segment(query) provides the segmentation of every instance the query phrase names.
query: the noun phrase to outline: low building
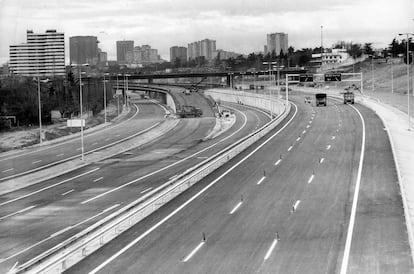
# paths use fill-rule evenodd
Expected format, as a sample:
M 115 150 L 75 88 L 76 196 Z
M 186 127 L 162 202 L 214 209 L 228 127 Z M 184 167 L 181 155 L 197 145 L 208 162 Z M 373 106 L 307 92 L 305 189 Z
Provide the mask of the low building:
M 340 49 L 326 49 L 325 52 L 321 53 L 312 54 L 312 57 L 311 62 L 314 67 L 322 67 L 320 66 L 334 67 L 340 65 L 341 65 L 346 62 L 349 58 L 350 57 L 346 49 L 342 48 Z

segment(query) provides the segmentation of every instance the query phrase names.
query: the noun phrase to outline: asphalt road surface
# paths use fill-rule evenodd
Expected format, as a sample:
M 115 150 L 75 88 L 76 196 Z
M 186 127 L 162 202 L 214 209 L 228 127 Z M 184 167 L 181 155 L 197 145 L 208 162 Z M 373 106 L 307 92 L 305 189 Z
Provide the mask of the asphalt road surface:
M 48 167 L 74 158 L 81 157 L 81 144 L 80 137 L 71 139 L 65 142 L 61 142 L 54 145 L 24 149 L 20 152 L 9 155 L 0 156 L 0 182 L 11 179 L 15 177 Z M 86 153 L 100 150 L 105 147 L 140 133 L 152 127 L 156 124 L 164 120 L 165 110 L 158 105 L 152 102 L 133 99 L 132 103 L 135 110 L 133 115 L 124 121 L 104 129 L 88 134 L 84 136 L 84 152 Z
M 347 267 L 349 273 L 409 273 L 413 270 L 405 227 L 402 204 L 389 142 L 381 122 L 372 111 L 359 105 L 354 106 L 360 111 L 365 122 L 366 130 L 362 131 L 362 122 L 356 110 L 349 106 L 329 101 L 328 107 L 314 107 L 303 104 L 303 96 L 291 96 L 299 108 L 286 119 L 292 119 L 283 131 L 278 131 L 280 127 L 246 151 L 144 220 L 66 272 L 71 273 L 311 273 L 339 273 L 343 259 L 355 188 L 356 189 L 364 136 L 366 140 L 361 172 L 358 203 Z M 139 237 L 153 226 L 157 228 L 145 237 Z
M 235 124 L 227 131 L 215 139 L 202 141 L 215 124 L 215 118 L 211 117 L 186 119 L 182 119 L 176 128 L 160 138 L 142 147 L 138 148 L 47 181 L 13 192 L 0 196 L 0 270 L 7 270 L 16 262 L 22 263 L 59 243 L 96 222 L 114 211 L 120 207 L 141 197 L 147 192 L 165 182 L 171 177 L 193 166 L 244 136 L 252 132 L 269 121 L 269 117 L 264 112 L 241 106 L 231 106 L 237 117 Z

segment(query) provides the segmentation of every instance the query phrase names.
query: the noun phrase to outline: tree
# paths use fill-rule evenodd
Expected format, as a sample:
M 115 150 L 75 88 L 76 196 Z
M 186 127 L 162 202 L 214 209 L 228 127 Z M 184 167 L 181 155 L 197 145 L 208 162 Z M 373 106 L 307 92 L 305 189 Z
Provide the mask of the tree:
M 351 44 L 351 46 L 349 50 L 347 50 L 348 54 L 354 59 L 355 59 L 361 56 L 362 55 L 362 51 L 361 46 L 360 44 Z
M 372 47 L 372 43 L 365 43 L 364 46 L 363 50 L 365 54 L 370 55 L 374 54 L 373 48 Z

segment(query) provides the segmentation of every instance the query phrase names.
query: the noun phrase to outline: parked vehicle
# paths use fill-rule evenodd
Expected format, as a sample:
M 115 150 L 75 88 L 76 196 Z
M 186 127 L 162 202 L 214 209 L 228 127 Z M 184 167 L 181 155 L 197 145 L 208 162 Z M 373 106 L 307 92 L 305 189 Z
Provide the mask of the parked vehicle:
M 319 105 L 326 106 L 327 104 L 327 97 L 326 93 L 319 93 L 315 95 L 315 102 L 316 106 L 321 106 Z

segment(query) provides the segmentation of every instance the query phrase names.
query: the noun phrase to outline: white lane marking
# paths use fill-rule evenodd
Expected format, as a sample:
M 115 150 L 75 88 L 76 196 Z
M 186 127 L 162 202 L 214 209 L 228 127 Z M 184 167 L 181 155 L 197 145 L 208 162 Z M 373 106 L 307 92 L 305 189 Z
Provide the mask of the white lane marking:
M 278 239 L 274 239 L 264 258 L 265 261 L 270 257 L 278 241 Z
M 14 170 L 14 168 L 11 168 L 7 169 L 1 172 L 4 173 L 9 172 Z
M 105 141 L 108 141 L 112 138 L 106 138 Z
M 288 149 L 289 152 L 293 147 L 294 146 L 290 146 Z
M 333 140 L 337 137 L 333 136 L 332 135 L 331 140 Z
M 311 125 L 307 125 L 306 128 L 309 128 L 310 126 Z
M 57 157 L 61 157 L 65 155 L 65 153 L 61 153 L 57 155 L 55 156 Z
M 48 189 L 49 189 L 67 182 L 78 178 L 88 174 L 96 171 L 100 169 L 101 168 L 96 168 L 92 170 L 91 170 L 73 177 L 67 179 L 57 183 L 51 185 L 40 189 L 36 191 L 29 193 L 5 202 L 1 203 L 0 202 L 0 206 L 2 206 L 24 198 L 29 197 L 36 194 Z
M 264 175 L 257 183 L 257 185 L 259 185 L 264 181 L 266 177 Z
M 72 228 L 74 227 L 71 226 L 69 226 L 57 232 L 50 235 L 51 239 L 52 238 L 64 233 L 65 232 L 71 229 Z
M 72 189 L 68 191 L 61 194 L 63 196 L 64 196 L 74 191 L 74 189 Z
M 32 162 L 32 164 L 36 164 L 42 162 L 42 160 L 39 160 Z
M 297 107 L 294 103 L 290 103 L 295 106 L 295 112 L 285 125 L 282 127 L 275 133 L 267 139 L 260 145 L 234 165 L 228 169 L 221 175 L 181 205 L 157 223 L 142 234 L 136 238 L 98 266 L 88 273 L 90 274 L 95 274 L 115 259 L 121 255 L 140 241 L 179 212 L 194 200 L 200 196 L 224 177 L 245 161 L 265 145 L 283 130 L 291 123 L 296 116 L 297 112 Z
M 145 175 L 141 177 L 129 182 L 112 189 L 86 200 L 82 202 L 82 204 L 86 204 L 92 201 L 123 188 L 129 185 L 133 184 L 146 178 L 170 168 L 183 162 L 195 156 L 200 154 L 209 149 L 232 137 L 240 131 L 246 126 L 247 122 L 247 116 L 242 112 L 234 108 L 231 108 L 239 112 L 244 117 L 244 121 L 241 127 L 228 136 L 213 144 L 199 151 L 180 160 L 171 164 L 160 169 Z
M 95 142 L 91 145 L 98 145 L 98 142 Z
M 327 145 L 326 150 L 329 150 L 331 147 L 331 145 Z
M 28 207 L 13 213 L 7 215 L 2 217 L 0 217 L 0 221 L 2 220 L 13 216 L 24 212 L 29 210 L 35 207 L 36 206 L 30 206 Z
M 81 147 L 79 148 L 75 149 L 78 151 L 82 149 Z
M 303 130 L 302 134 L 305 134 L 306 132 L 306 130 Z
M 242 201 L 240 201 L 229 213 L 229 214 L 233 214 L 242 204 Z
M 296 210 L 301 201 L 299 200 L 297 200 L 293 206 L 292 209 L 293 207 L 293 211 L 297 211 Z
M 309 179 L 308 182 L 309 185 L 313 180 L 314 178 L 314 174 L 312 174 Z
M 142 194 L 151 190 L 153 188 L 151 187 L 148 188 L 140 192 Z
M 190 260 L 197 252 L 205 243 L 204 241 L 203 241 L 199 243 L 194 250 L 192 250 L 190 254 L 189 254 L 184 258 L 183 262 L 186 262 Z M 92 273 L 91 271 L 90 273 Z
M 97 182 L 103 179 L 103 177 L 99 177 L 99 178 L 93 180 L 93 182 Z
M 117 133 L 116 137 L 120 137 L 122 135 L 118 134 Z
M 12 159 L 17 158 L 30 154 L 46 150 L 63 145 L 72 142 L 77 142 L 77 139 L 73 140 L 73 139 L 67 141 L 59 143 L 55 145 L 51 145 L 40 149 L 35 150 L 20 154 L 16 155 L 12 155 L 12 156 L 0 159 L 0 162 Z M 135 114 L 126 120 L 123 121 L 110 127 L 97 131 L 85 135 L 85 138 L 98 134 L 102 134 L 103 131 L 112 130 L 120 125 L 121 125 L 131 120 L 137 116 L 139 112 L 139 108 L 135 103 L 134 106 L 137 110 Z
M 197 157 L 197 159 L 207 159 L 209 157 L 205 156 L 199 156 L 201 157 Z
M 300 137 L 299 137 L 295 140 L 298 141 L 302 138 Z
M 312 124 L 312 121 L 309 121 L 309 124 Z
M 59 235 L 68 230 L 69 228 L 65 228 L 64 231 L 61 230 L 42 240 L 12 255 L 6 258 L 0 259 L 0 264 L 25 252 L 55 237 L 58 235 Z M 75 228 L 76 227 L 86 222 L 103 214 L 110 210 L 111 210 L 119 206 L 121 204 L 116 204 L 104 210 L 98 214 L 91 217 L 85 220 L 80 222 L 75 225 L 70 226 L 70 228 Z
M 340 274 L 346 274 L 347 272 L 349 258 L 352 240 L 354 224 L 355 222 L 358 199 L 362 172 L 364 158 L 365 148 L 365 122 L 363 117 L 359 110 L 353 106 L 350 106 L 357 112 L 361 120 L 362 124 L 362 142 L 360 158 L 357 177 L 356 182 L 352 206 L 346 240 Z
M 319 164 L 320 162 L 320 164 L 324 162 L 324 158 L 320 158 Z
M 281 160 L 282 159 L 280 159 L 276 161 L 274 165 L 276 166 L 280 164 Z

